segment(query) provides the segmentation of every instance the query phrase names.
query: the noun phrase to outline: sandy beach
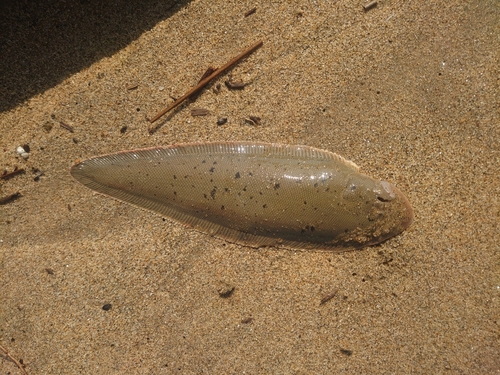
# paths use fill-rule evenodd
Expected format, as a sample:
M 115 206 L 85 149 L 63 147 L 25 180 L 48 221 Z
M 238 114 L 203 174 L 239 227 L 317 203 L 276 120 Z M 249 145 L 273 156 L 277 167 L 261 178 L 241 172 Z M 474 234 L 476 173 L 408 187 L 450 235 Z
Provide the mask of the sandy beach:
M 500 2 L 492 0 L 418 2 L 406 0 L 381 1 L 367 11 L 359 1 L 132 1 L 118 0 L 112 4 L 90 1 L 7 2 L 1 5 L 0 36 L 0 174 L 24 170 L 0 181 L 0 344 L 30 374 L 500 374 Z M 357 164 L 368 175 L 391 182 L 406 194 L 416 214 L 411 228 L 382 244 L 351 252 L 297 251 L 270 247 L 258 249 L 234 244 L 185 227 L 161 216 L 92 192 L 70 177 L 69 169 L 78 161 L 105 153 L 177 143 L 213 141 L 257 141 L 307 145 L 335 152 Z M 261 39 L 264 45 L 207 85 L 195 101 L 185 102 L 152 125 L 148 120 L 194 86 L 208 67 L 219 67 Z M 0 374 L 23 374 L 22 370 L 4 353 L 0 352 Z M 230 89 L 224 83 L 228 81 L 244 83 L 244 89 Z M 194 108 L 208 109 L 206 116 L 191 116 Z M 26 160 L 15 150 L 24 147 Z M 261 118 L 258 123 L 247 120 L 252 116 Z

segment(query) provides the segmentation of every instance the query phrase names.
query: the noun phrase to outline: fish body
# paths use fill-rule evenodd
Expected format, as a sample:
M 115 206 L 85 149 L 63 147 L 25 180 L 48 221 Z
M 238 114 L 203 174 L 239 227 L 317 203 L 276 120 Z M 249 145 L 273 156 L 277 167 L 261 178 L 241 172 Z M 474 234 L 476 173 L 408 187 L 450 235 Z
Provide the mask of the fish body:
M 72 167 L 71 174 L 81 183 L 95 191 L 155 212 L 209 234 L 237 243 L 254 247 L 277 246 L 298 249 L 319 249 L 341 251 L 378 243 L 398 234 L 411 224 L 413 211 L 406 197 L 392 184 L 374 179 L 360 172 L 355 164 L 334 153 L 306 146 L 245 142 L 218 142 L 209 143 L 185 144 L 128 151 L 91 158 Z

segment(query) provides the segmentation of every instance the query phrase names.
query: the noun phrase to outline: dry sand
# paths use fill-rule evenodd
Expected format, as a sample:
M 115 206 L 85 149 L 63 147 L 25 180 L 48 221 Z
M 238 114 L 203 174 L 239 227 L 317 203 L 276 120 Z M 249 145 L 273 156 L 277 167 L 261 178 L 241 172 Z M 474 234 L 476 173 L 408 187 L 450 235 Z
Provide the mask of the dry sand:
M 443 374 L 500 374 L 500 180 L 500 4 L 497 0 L 439 1 L 380 0 L 376 8 L 363 12 L 362 2 L 345 0 L 288 2 L 205 0 L 181 1 L 115 1 L 111 6 L 92 1 L 9 2 L 1 6 L 0 169 L 24 168 L 27 172 L 0 183 L 0 198 L 19 191 L 21 197 L 0 207 L 0 343 L 33 374 Z M 69 167 L 78 159 L 126 149 L 185 142 L 224 140 L 268 141 L 305 144 L 334 151 L 357 163 L 367 174 L 393 182 L 407 194 L 416 212 L 411 229 L 379 246 L 349 253 L 301 252 L 270 248 L 257 250 L 232 244 L 189 229 L 153 214 L 93 193 L 70 178 Z M 151 135 L 147 119 L 195 84 L 208 66 L 219 66 L 259 39 L 265 45 L 203 91 L 195 103 L 187 104 L 160 121 L 161 127 Z M 214 93 L 212 88 L 229 77 L 249 83 L 243 90 Z M 21 374 L 15 363 L 0 355 L 0 374 Z M 30 159 L 24 160 L 15 153 L 17 146 L 29 144 Z M 191 118 L 190 109 L 199 107 L 211 110 L 208 116 Z M 251 114 L 263 118 L 256 127 L 243 120 Z M 320 306 L 323 295 L 338 291 L 332 299 Z M 218 117 L 228 117 L 226 125 L 216 126 Z M 245 12 L 256 6 L 256 13 L 244 18 Z M 75 129 L 73 133 L 60 126 L 61 121 Z

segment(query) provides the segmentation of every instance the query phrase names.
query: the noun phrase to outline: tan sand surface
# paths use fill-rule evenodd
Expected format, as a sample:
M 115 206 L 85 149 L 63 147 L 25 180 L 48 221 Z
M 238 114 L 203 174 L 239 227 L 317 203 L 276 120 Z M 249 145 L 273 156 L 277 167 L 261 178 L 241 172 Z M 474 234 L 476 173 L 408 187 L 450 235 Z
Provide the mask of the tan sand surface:
M 23 363 L 29 374 L 500 374 L 500 4 L 497 0 L 447 1 L 380 0 L 375 8 L 365 12 L 360 1 L 250 1 L 242 0 L 144 1 L 69 1 L 3 3 L 0 38 L 0 173 L 22 167 L 26 172 L 0 182 L 0 198 L 19 192 L 19 198 L 0 206 L 0 344 Z M 416 214 L 410 230 L 378 246 L 342 254 L 239 246 L 193 231 L 162 217 L 93 193 L 72 179 L 68 169 L 79 159 L 121 150 L 184 142 L 226 140 L 266 141 L 309 145 L 333 151 L 357 163 L 366 174 L 395 183 L 410 198 Z M 259 39 L 264 46 L 208 86 L 194 103 L 186 103 L 159 121 L 158 130 L 150 135 L 147 119 L 192 87 L 209 66 L 220 66 Z M 0 374 L 21 374 L 15 364 L 0 353 Z M 249 84 L 242 90 L 229 90 L 223 83 L 229 78 Z M 29 157 L 26 161 L 16 153 L 16 146 L 29 145 Z M 208 108 L 208 116 L 191 117 L 191 108 Z M 258 126 L 244 121 L 250 115 L 263 119 Z M 335 291 L 333 298 L 321 305 L 321 298 Z M 222 127 L 215 123 L 222 116 L 229 119 Z M 223 84 L 219 93 L 212 91 L 217 83 Z M 243 16 L 255 6 L 255 14 Z

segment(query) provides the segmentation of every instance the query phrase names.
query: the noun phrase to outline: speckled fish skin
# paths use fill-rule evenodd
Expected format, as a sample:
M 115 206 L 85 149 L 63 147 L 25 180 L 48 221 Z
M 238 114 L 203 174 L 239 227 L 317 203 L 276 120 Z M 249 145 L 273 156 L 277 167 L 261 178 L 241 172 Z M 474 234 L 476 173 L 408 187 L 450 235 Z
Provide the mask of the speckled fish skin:
M 402 232 L 413 220 L 413 211 L 406 197 L 392 184 L 374 179 L 359 172 L 356 165 L 333 153 L 311 147 L 247 142 L 220 142 L 211 143 L 185 144 L 121 152 L 92 158 L 72 166 L 71 173 L 79 182 L 98 192 L 153 211 L 209 234 L 237 243 L 254 247 L 279 246 L 296 249 L 318 249 L 342 251 L 379 243 Z

